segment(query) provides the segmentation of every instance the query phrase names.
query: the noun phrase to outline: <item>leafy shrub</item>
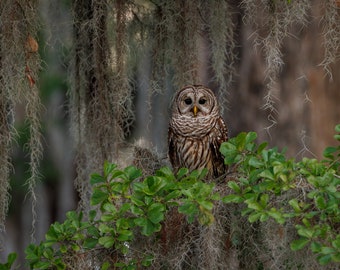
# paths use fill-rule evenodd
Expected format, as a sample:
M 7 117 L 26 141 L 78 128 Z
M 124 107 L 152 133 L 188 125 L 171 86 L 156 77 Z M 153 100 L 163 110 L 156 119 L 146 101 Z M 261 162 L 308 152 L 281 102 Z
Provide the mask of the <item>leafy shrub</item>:
M 66 258 L 79 256 L 87 251 L 97 249 L 110 249 L 114 251 L 116 260 L 102 262 L 102 269 L 107 269 L 111 266 L 124 269 L 135 269 L 141 266 L 149 266 L 152 262 L 152 254 L 141 254 L 141 258 L 129 258 L 130 244 L 134 240 L 136 232 L 148 237 L 161 230 L 161 223 L 164 219 L 165 212 L 172 206 L 179 206 L 178 211 L 187 215 L 189 222 L 193 221 L 196 216 L 204 224 L 212 222 L 212 216 L 213 200 L 219 199 L 218 195 L 212 193 L 213 184 L 207 184 L 201 181 L 205 177 L 206 171 L 189 173 L 186 169 L 180 170 L 176 178 L 168 167 L 162 168 L 153 176 L 148 176 L 141 182 L 141 171 L 131 166 L 120 171 L 115 164 L 105 163 L 103 175 L 93 174 L 90 181 L 93 186 L 93 191 L 91 202 L 92 206 L 98 206 L 98 210 L 91 210 L 88 215 L 88 220 L 84 220 L 84 214 L 73 211 L 67 213 L 67 218 L 63 224 L 57 223 L 52 224 L 46 235 L 46 240 L 39 245 L 31 245 L 26 249 L 27 259 L 32 269 L 47 269 L 51 268 L 64 269 L 68 267 Z
M 242 215 L 247 215 L 249 222 L 259 221 L 264 222 L 271 218 L 281 225 L 291 219 L 300 237 L 291 243 L 291 250 L 299 250 L 310 244 L 311 251 L 316 253 L 319 264 L 324 265 L 331 261 L 340 262 L 340 212 L 339 208 L 340 194 L 340 145 L 336 147 L 329 147 L 324 150 L 325 159 L 321 161 L 305 158 L 301 161 L 297 162 L 292 159 L 286 159 L 283 153 L 279 152 L 276 148 L 266 149 L 266 142 L 258 145 L 254 142 L 257 136 L 254 132 L 242 133 L 228 142 L 223 143 L 220 150 L 225 157 L 225 163 L 230 165 L 237 173 L 237 179 L 228 182 L 228 186 L 232 189 L 233 193 L 222 198 L 223 203 L 245 203 Z M 340 125 L 336 125 L 336 132 L 340 133 Z M 334 136 L 340 143 L 340 134 Z
M 74 211 L 68 212 L 64 223 L 55 223 L 51 225 L 43 242 L 38 245 L 30 244 L 26 250 L 27 259 L 32 269 L 67 269 L 75 258 L 82 259 L 86 265 L 100 265 L 101 269 L 117 268 L 130 269 L 151 266 L 153 262 L 153 254 L 143 253 L 131 255 L 134 240 L 139 234 L 149 237 L 161 231 L 165 216 L 169 209 L 175 206 L 181 214 L 185 214 L 189 223 L 197 219 L 202 224 L 208 225 L 214 222 L 213 210 L 215 201 L 221 201 L 225 204 L 238 204 L 242 206 L 241 214 L 248 217 L 249 222 L 265 222 L 270 219 L 282 225 L 289 221 L 294 224 L 298 238 L 291 242 L 290 248 L 295 251 L 308 246 L 317 257 L 318 262 L 322 265 L 332 262 L 340 262 L 340 212 L 339 208 L 340 190 L 340 146 L 325 148 L 323 161 L 305 158 L 301 162 L 286 158 L 277 148 L 267 149 L 267 143 L 256 144 L 256 132 L 242 133 L 222 144 L 220 151 L 225 157 L 225 163 L 230 166 L 231 175 L 225 185 L 229 187 L 228 195 L 220 195 L 216 190 L 214 184 L 204 182 L 206 171 L 196 171 L 189 173 L 187 169 L 181 169 L 176 176 L 166 167 L 160 169 L 154 175 L 143 178 L 140 170 L 131 166 L 121 170 L 114 164 L 104 163 L 103 175 L 93 174 L 90 180 L 93 187 L 91 202 L 94 209 L 85 215 Z M 99 257 L 107 250 L 110 255 L 96 261 L 94 257 Z M 335 132 L 340 133 L 340 125 L 338 125 Z M 340 143 L 340 134 L 334 136 Z M 88 257 L 84 256 L 88 253 L 92 254 Z

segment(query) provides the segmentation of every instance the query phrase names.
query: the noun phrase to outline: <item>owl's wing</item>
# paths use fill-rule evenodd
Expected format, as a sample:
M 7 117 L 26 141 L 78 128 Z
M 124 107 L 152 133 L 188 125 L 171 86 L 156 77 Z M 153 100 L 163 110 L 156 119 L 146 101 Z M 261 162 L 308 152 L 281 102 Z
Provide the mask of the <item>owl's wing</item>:
M 169 127 L 168 132 L 168 155 L 172 166 L 175 171 L 178 169 L 179 163 L 175 141 L 175 138 L 176 136 L 171 127 Z
M 212 156 L 213 169 L 213 173 L 214 177 L 218 177 L 225 173 L 227 169 L 227 167 L 224 163 L 224 159 L 222 155 L 219 150 L 222 143 L 228 140 L 228 133 L 227 128 L 221 116 L 217 120 L 216 125 L 212 132 L 216 134 L 211 134 L 211 141 L 210 145 Z

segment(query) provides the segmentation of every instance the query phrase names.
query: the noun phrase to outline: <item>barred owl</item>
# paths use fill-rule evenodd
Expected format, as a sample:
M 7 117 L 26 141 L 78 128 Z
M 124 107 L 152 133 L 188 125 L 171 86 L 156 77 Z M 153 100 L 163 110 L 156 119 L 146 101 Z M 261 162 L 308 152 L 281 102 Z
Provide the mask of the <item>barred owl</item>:
M 219 150 L 221 143 L 228 140 L 227 128 L 220 114 L 217 99 L 211 90 L 201 85 L 189 85 L 177 92 L 173 101 L 172 112 L 172 116 L 170 120 L 168 134 L 168 152 L 170 161 L 176 173 L 182 167 L 188 168 L 191 172 L 192 170 L 208 168 L 208 177 L 218 177 L 226 172 L 226 167 L 222 156 Z

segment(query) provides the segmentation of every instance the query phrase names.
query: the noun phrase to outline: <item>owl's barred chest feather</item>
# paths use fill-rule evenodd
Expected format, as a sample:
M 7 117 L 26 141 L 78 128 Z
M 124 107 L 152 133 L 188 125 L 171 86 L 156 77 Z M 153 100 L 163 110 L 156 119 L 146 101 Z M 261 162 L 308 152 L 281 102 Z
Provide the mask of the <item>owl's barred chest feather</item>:
M 176 152 L 178 156 L 179 163 L 179 167 L 184 167 L 190 169 L 188 170 L 193 170 L 207 168 L 211 167 L 211 164 L 208 164 L 211 156 L 211 152 L 209 146 L 209 136 L 207 135 L 199 139 L 195 139 L 188 137 L 183 137 L 179 136 L 177 141 Z
M 220 144 L 227 139 L 227 130 L 221 117 L 211 117 L 205 121 L 197 122 L 186 122 L 176 121 L 179 119 L 172 119 L 169 131 L 169 149 L 170 159 L 175 171 L 183 167 L 189 169 L 190 171 L 195 170 L 200 170 L 204 168 L 208 168 L 209 175 L 217 177 L 225 172 L 225 168 L 222 156 L 219 151 Z
M 182 136 L 194 138 L 192 137 L 201 138 L 202 138 L 206 136 L 209 136 L 209 134 L 216 124 L 216 120 L 218 117 L 217 115 L 213 115 L 209 117 L 199 117 L 195 118 L 184 116 L 179 116 L 171 120 L 170 124 L 172 127 L 175 133 Z

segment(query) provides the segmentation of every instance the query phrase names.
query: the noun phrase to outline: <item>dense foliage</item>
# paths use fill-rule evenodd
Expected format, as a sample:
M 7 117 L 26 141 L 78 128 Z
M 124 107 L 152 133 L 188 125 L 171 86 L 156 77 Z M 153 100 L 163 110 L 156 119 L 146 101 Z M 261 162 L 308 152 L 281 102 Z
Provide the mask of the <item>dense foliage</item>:
M 138 234 L 150 237 L 161 230 L 167 211 L 173 207 L 178 207 L 178 212 L 185 214 L 189 223 L 195 220 L 206 226 L 214 222 L 213 210 L 215 201 L 221 201 L 226 204 L 242 204 L 241 215 L 247 216 L 249 222 L 266 222 L 271 218 L 279 224 L 293 222 L 297 236 L 290 246 L 292 250 L 298 250 L 308 246 L 316 256 L 321 265 L 340 262 L 340 234 L 339 230 L 340 216 L 339 204 L 340 194 L 340 145 L 326 148 L 324 152 L 325 159 L 321 161 L 305 158 L 300 161 L 289 159 L 275 148 L 268 149 L 266 143 L 259 144 L 255 142 L 257 135 L 253 132 L 241 133 L 223 144 L 220 149 L 231 172 L 226 183 L 221 185 L 227 186 L 228 194 L 219 194 L 215 188 L 215 184 L 203 182 L 207 171 L 189 173 L 186 169 L 181 169 L 176 176 L 166 167 L 160 169 L 154 175 L 143 178 L 140 170 L 132 166 L 120 170 L 115 164 L 105 163 L 103 174 L 93 174 L 90 180 L 93 190 L 91 201 L 94 210 L 86 214 L 74 211 L 68 212 L 64 223 L 53 223 L 46 234 L 46 239 L 38 245 L 31 244 L 26 248 L 27 260 L 31 269 L 67 269 L 71 260 L 79 259 L 88 265 L 100 265 L 102 270 L 112 267 L 124 269 L 136 269 L 153 265 L 153 255 L 146 253 L 132 253 L 134 240 Z M 0 269 L 10 269 L 15 259 L 15 254 L 10 254 L 7 264 L 2 264 Z M 110 252 L 109 260 L 101 261 L 100 254 L 106 251 Z M 340 134 L 336 134 L 334 138 L 340 142 Z M 84 254 L 97 251 L 87 258 Z M 335 130 L 340 133 L 340 125 Z M 94 258 L 93 254 L 97 254 L 98 258 Z
M 226 203 L 242 203 L 246 205 L 241 215 L 247 215 L 249 222 L 259 221 L 264 222 L 271 218 L 281 225 L 290 220 L 294 223 L 299 237 L 291 243 L 291 250 L 299 250 L 309 244 L 312 251 L 317 254 L 319 263 L 325 264 L 331 261 L 340 262 L 340 233 L 339 229 L 340 217 L 339 203 L 340 195 L 340 146 L 326 148 L 324 152 L 325 159 L 321 161 L 314 159 L 303 158 L 300 162 L 286 159 L 283 153 L 278 152 L 276 148 L 266 149 L 266 143 L 258 145 L 254 144 L 256 133 L 242 133 L 237 137 L 232 139 L 220 148 L 225 157 L 225 163 L 236 166 L 237 179 L 228 182 L 228 186 L 235 192 L 221 199 Z M 336 134 L 334 138 L 340 141 L 340 135 Z M 340 124 L 335 130 L 340 133 Z

